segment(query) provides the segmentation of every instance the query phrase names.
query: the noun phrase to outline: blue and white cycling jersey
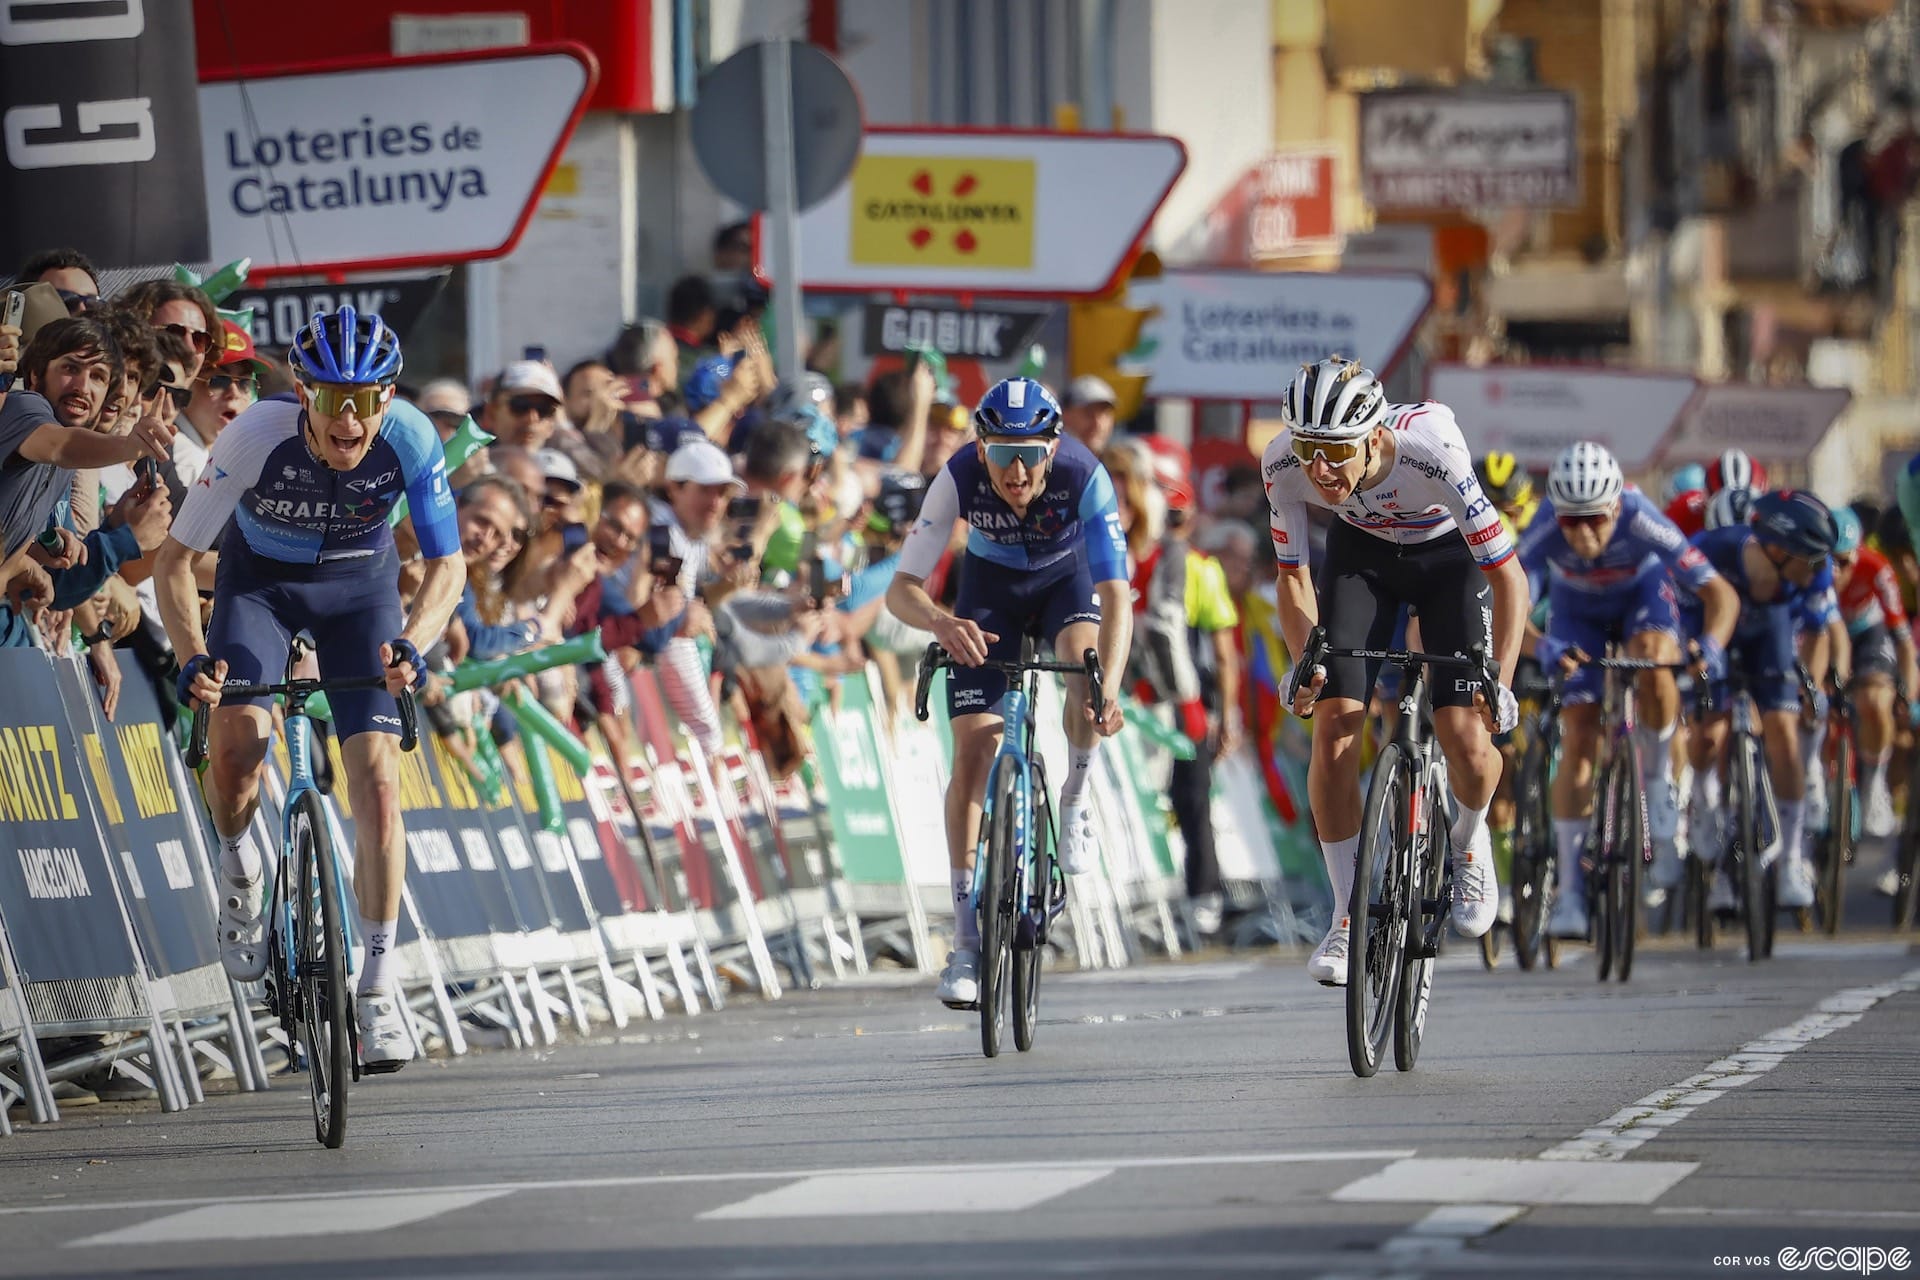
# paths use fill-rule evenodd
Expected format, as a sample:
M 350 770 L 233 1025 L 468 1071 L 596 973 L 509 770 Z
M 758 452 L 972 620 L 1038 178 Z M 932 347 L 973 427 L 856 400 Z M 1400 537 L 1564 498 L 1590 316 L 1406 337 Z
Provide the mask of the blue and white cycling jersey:
M 1023 518 L 1015 513 L 993 487 L 986 465 L 972 446 L 959 449 L 933 480 L 900 556 L 900 571 L 923 579 L 932 573 L 946 549 L 954 521 L 965 520 L 969 527 L 966 549 L 968 557 L 1013 571 L 1036 571 L 1054 566 L 1083 549 L 1092 583 L 1126 579 L 1126 549 L 1112 481 L 1096 457 L 1079 441 L 1063 436 L 1047 472 L 1045 491 L 1033 500 Z
M 308 564 L 378 555 L 393 545 L 387 516 L 403 492 L 407 497 L 412 523 L 423 554 L 432 560 L 460 553 L 456 512 L 441 444 L 432 422 L 412 405 L 398 400 L 388 405 L 378 434 L 362 463 L 351 472 L 335 472 L 318 461 L 308 449 L 301 425 L 304 413 L 295 399 L 276 396 L 247 408 L 219 434 L 200 479 L 190 488 L 170 532 L 175 539 L 198 552 L 211 549 L 230 520 L 250 551 L 269 560 Z
M 1599 556 L 1589 561 L 1575 553 L 1560 530 L 1551 498 L 1544 501 L 1520 539 L 1519 556 L 1538 600 L 1551 589 L 1557 611 L 1573 592 L 1589 598 L 1623 594 L 1650 575 L 1670 572 L 1677 584 L 1695 593 L 1716 571 L 1701 551 L 1689 544 L 1682 532 L 1637 489 L 1628 488 L 1622 495 L 1620 516 L 1611 539 Z

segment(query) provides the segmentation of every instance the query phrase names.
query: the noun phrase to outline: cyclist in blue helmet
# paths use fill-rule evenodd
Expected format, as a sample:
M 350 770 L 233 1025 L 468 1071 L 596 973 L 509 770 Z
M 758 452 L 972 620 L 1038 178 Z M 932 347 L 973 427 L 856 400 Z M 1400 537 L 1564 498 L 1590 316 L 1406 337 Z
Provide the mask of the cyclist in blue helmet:
M 978 1003 L 979 937 L 971 893 L 973 860 L 987 775 L 1004 726 L 996 708 L 1009 678 L 981 663 L 1018 658 L 1025 635 L 1035 633 L 1063 657 L 1097 648 L 1105 672 L 1124 672 L 1131 640 L 1132 618 L 1124 541 L 1113 483 L 1095 456 L 1075 439 L 1061 435 L 1061 408 L 1048 389 L 1032 379 L 1010 378 L 992 386 L 974 413 L 975 447 L 960 448 L 933 478 L 905 543 L 886 599 L 891 612 L 907 625 L 929 632 L 962 665 L 950 672 L 947 688 L 954 760 L 946 798 L 946 831 L 955 900 L 956 937 L 936 994 L 952 1008 Z M 1062 868 L 1074 876 L 1092 869 L 1098 859 L 1087 785 L 1099 740 L 1122 726 L 1118 708 L 1109 700 L 1102 718 L 1095 720 L 1084 678 L 1069 677 L 1064 722 L 1071 764 L 1060 789 Z M 968 525 L 956 605 L 951 613 L 935 604 L 925 584 L 946 552 L 957 521 Z
M 227 973 L 237 981 L 257 981 L 266 969 L 263 920 L 267 888 L 260 851 L 248 839 L 272 726 L 267 699 L 222 698 L 223 682 L 272 683 L 283 675 L 291 634 L 310 631 L 323 678 L 385 677 L 385 689 L 332 692 L 330 699 L 356 829 L 355 888 L 366 955 L 355 1002 L 363 1064 L 373 1072 L 396 1070 L 413 1056 L 393 964 L 406 854 L 399 804 L 396 695 L 426 675 L 421 655 L 443 632 L 466 586 L 465 563 L 440 439 L 431 421 L 412 405 L 392 399 L 403 358 L 397 336 L 380 318 L 343 307 L 303 325 L 288 353 L 298 395 L 272 397 L 247 408 L 222 431 L 157 557 L 154 577 L 162 619 L 180 662 L 179 699 L 211 717 L 206 797 L 220 841 L 220 948 Z M 387 515 L 404 493 L 425 571 L 410 606 L 403 609 L 397 583 L 400 565 Z M 217 545 L 219 553 L 211 623 L 202 629 L 194 563 Z

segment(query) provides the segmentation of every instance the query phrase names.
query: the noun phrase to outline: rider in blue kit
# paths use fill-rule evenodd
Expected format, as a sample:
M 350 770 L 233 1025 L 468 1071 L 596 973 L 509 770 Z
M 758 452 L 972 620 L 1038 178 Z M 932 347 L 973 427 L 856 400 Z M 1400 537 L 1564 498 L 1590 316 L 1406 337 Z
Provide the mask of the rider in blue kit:
M 956 937 L 936 995 L 953 1008 L 972 1007 L 978 1000 L 979 937 L 971 893 L 972 869 L 987 776 L 1004 726 L 995 709 L 1009 677 L 979 664 L 1018 658 L 1024 635 L 1036 633 L 1066 659 L 1096 648 L 1105 672 L 1125 670 L 1132 620 L 1125 547 L 1112 481 L 1095 456 L 1076 440 L 1062 435 L 1060 407 L 1041 383 L 1014 377 L 992 387 L 974 414 L 977 443 L 956 453 L 930 484 L 886 598 L 889 609 L 907 625 L 930 631 L 959 666 L 949 672 L 948 694 L 954 756 L 946 800 L 946 827 L 956 904 Z M 1070 746 L 1069 768 L 1060 788 L 1061 865 L 1070 875 L 1090 871 L 1097 861 L 1087 784 L 1099 739 L 1119 731 L 1122 717 L 1112 701 L 1096 721 L 1084 677 L 1069 677 L 1064 722 Z M 923 585 L 947 549 L 957 520 L 968 525 L 956 610 L 951 614 L 936 605 Z
M 237 981 L 257 980 L 264 971 L 265 878 L 260 852 L 247 840 L 272 727 L 266 699 L 222 699 L 222 683 L 274 683 L 283 675 L 291 634 L 311 631 L 323 678 L 385 677 L 386 689 L 331 695 L 357 833 L 355 887 L 366 954 L 355 1003 L 363 1060 L 369 1071 L 393 1071 L 413 1057 L 392 968 L 406 851 L 398 799 L 398 693 L 425 677 L 420 655 L 438 639 L 459 599 L 466 577 L 443 453 L 432 423 L 409 404 L 391 402 L 402 359 L 397 338 L 378 317 L 345 308 L 305 325 L 287 355 L 299 393 L 250 406 L 222 432 L 157 557 L 155 579 L 162 618 L 182 665 L 180 697 L 211 715 L 206 796 L 221 843 L 223 889 L 220 934 L 223 963 Z M 399 563 L 386 516 L 405 493 L 426 572 L 410 609 L 403 610 L 397 586 Z M 203 635 L 192 561 L 219 542 L 212 623 Z

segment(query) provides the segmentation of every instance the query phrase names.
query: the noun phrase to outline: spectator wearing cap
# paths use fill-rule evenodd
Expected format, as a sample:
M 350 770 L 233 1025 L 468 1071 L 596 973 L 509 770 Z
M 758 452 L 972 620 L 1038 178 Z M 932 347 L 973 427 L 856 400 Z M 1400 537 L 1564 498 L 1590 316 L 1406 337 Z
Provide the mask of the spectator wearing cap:
M 198 378 L 202 364 L 211 360 L 214 337 L 222 333 L 220 318 L 213 302 L 202 289 L 171 279 L 156 279 L 138 283 L 116 295 L 114 302 L 131 308 L 154 328 L 172 332 L 191 343 L 196 353 L 196 365 L 189 373 L 190 378 Z
M 1112 438 L 1115 427 L 1115 393 L 1108 383 L 1095 375 L 1084 375 L 1072 380 L 1062 401 L 1062 422 L 1065 433 L 1084 444 L 1098 456 L 1104 454 Z
M 557 430 L 564 393 L 558 377 L 552 367 L 541 361 L 523 360 L 510 363 L 501 373 L 487 399 L 480 425 L 499 442 L 533 451 L 545 447 Z
M 223 342 L 192 385 L 192 397 L 184 410 L 185 427 L 180 438 L 192 437 L 203 450 L 209 450 L 222 430 L 257 399 L 260 379 L 265 369 L 250 334 L 234 322 L 221 317 Z M 198 475 L 198 467 L 184 483 L 191 484 Z M 176 446 L 176 466 L 180 459 Z
M 742 351 L 729 355 L 712 355 L 692 365 L 680 392 L 687 412 L 714 443 L 724 446 L 732 442 L 736 434 L 751 430 L 756 421 L 749 413 L 769 387 L 762 381 L 762 364 Z
M 79 315 L 102 305 L 98 270 L 84 254 L 74 248 L 57 248 L 32 254 L 15 273 L 15 283 L 26 284 L 43 282 L 54 286 L 69 315 Z
M 666 500 L 653 503 L 649 551 L 656 539 L 681 563 L 676 583 L 689 602 L 675 639 L 663 648 L 658 662 L 665 697 L 704 751 L 717 751 L 721 745 L 718 714 L 695 639 L 714 636 L 712 617 L 703 601 L 694 599 L 709 564 L 709 541 L 720 532 L 726 503 L 746 487 L 735 475 L 727 455 L 709 440 L 696 440 L 682 445 L 668 458 L 664 471 Z M 624 568 L 629 580 L 618 584 L 629 602 L 635 598 L 631 576 L 636 564 L 631 560 Z M 709 598 L 725 590 L 706 592 Z

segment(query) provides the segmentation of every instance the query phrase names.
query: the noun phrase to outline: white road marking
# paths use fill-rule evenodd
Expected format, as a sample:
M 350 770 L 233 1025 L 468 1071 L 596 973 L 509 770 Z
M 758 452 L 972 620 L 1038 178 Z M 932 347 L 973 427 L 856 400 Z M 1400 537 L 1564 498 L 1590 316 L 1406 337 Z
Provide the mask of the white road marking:
M 156 1208 L 180 1208 L 213 1204 L 266 1204 L 408 1195 L 424 1191 L 443 1194 L 533 1192 L 627 1188 L 645 1186 L 748 1182 L 777 1182 L 838 1175 L 902 1175 L 923 1172 L 925 1165 L 646 1175 L 465 1184 L 431 1188 L 355 1189 L 351 1191 L 249 1196 L 206 1196 L 114 1202 L 80 1200 L 0 1207 L 0 1217 L 23 1214 L 79 1212 L 106 1213 Z M 1413 1149 L 1349 1149 L 1339 1150 L 986 1163 L 954 1166 L 972 1177 L 1040 1170 L 1114 1170 L 1389 1161 L 1413 1156 Z
M 261 1213 L 253 1203 L 238 1201 L 213 1204 L 74 1240 L 66 1247 L 136 1246 L 380 1232 L 402 1227 L 508 1194 L 504 1192 L 437 1192 L 409 1193 L 391 1192 L 284 1199 L 276 1204 L 273 1213 Z
M 1920 968 L 1889 982 L 1843 990 L 1823 1000 L 1812 1013 L 1747 1043 L 1734 1053 L 1707 1065 L 1703 1071 L 1640 1099 L 1572 1138 L 1542 1153 L 1542 1161 L 1617 1162 L 1699 1108 L 1727 1096 L 1727 1092 L 1753 1082 L 1782 1063 L 1788 1055 L 1861 1019 L 1874 1005 L 1895 994 L 1920 990 Z
M 1401 1202 L 1464 1205 L 1534 1206 L 1547 1205 L 1650 1205 L 1698 1167 L 1697 1163 L 1638 1161 L 1628 1164 L 1584 1165 L 1524 1159 L 1474 1158 L 1404 1159 L 1333 1192 L 1333 1200 L 1345 1202 Z M 1492 1225 L 1516 1216 L 1510 1213 Z
M 1049 977 L 1049 981 L 1066 986 L 1095 985 L 1176 985 L 1226 980 L 1242 976 L 1262 966 L 1254 962 L 1217 961 L 1136 969 L 1089 970 Z
M 1669 1216 L 1729 1217 L 1776 1219 L 1784 1217 L 1815 1219 L 1835 1219 L 1839 1218 L 1909 1222 L 1920 1221 L 1920 1211 L 1908 1210 L 1794 1209 L 1789 1210 L 1727 1207 L 1677 1207 L 1656 1207 L 1653 1211 L 1654 1215 Z
M 1396 1262 L 1430 1261 L 1438 1255 L 1461 1254 L 1467 1241 L 1489 1233 L 1522 1215 L 1527 1206 L 1513 1204 L 1464 1203 L 1443 1206 L 1434 1210 L 1400 1234 L 1385 1241 L 1379 1248 Z
M 1112 1168 L 1061 1170 L 1021 1170 L 984 1177 L 974 1169 L 928 1169 L 909 1174 L 887 1173 L 834 1174 L 804 1179 L 698 1215 L 699 1220 L 733 1220 L 1019 1212 L 1108 1177 Z

